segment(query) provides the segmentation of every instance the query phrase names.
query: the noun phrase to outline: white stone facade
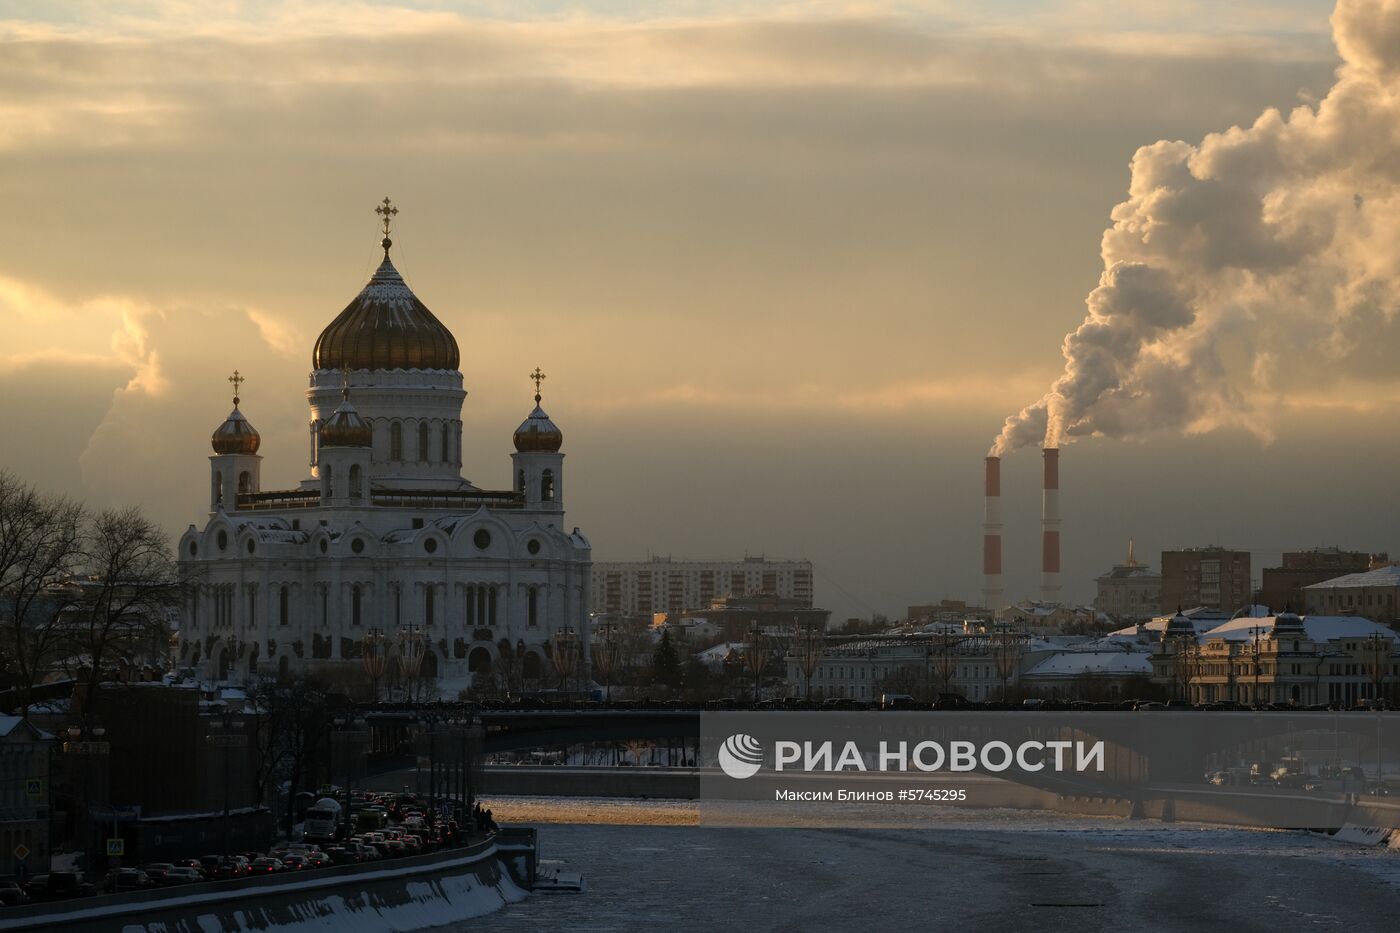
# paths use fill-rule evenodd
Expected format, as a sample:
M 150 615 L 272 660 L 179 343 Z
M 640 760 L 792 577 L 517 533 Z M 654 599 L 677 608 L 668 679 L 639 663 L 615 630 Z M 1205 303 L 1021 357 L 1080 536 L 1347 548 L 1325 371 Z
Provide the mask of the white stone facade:
M 211 679 L 242 680 L 253 674 L 323 672 L 351 679 L 365 675 L 361 652 L 367 632 L 380 630 L 391 653 L 403 632 L 421 633 L 429 646 L 421 674 L 451 695 L 470 682 L 473 673 L 501 668 L 503 653 L 516 665 L 516 679 L 552 686 L 551 638 L 566 628 L 587 657 L 591 545 L 581 532 L 564 524 L 562 436 L 538 407 L 523 426 L 547 426 L 511 454 L 508 490 L 481 489 L 461 476 L 463 378 L 457 369 L 387 369 L 371 366 L 315 369 L 309 377 L 311 475 L 292 488 L 269 492 L 262 487 L 257 435 L 238 413 L 215 433 L 209 516 L 200 528 L 192 524 L 179 542 L 179 558 L 195 587 L 179 629 L 181 661 Z M 382 341 L 394 341 L 404 325 L 402 301 L 390 309 L 399 318 L 377 326 L 373 317 L 387 278 L 406 290 L 388 260 L 357 300 L 370 325 L 383 327 Z M 343 398 L 369 428 L 369 444 L 338 442 L 321 430 Z M 442 328 L 456 362 L 455 342 L 425 308 L 408 327 Z

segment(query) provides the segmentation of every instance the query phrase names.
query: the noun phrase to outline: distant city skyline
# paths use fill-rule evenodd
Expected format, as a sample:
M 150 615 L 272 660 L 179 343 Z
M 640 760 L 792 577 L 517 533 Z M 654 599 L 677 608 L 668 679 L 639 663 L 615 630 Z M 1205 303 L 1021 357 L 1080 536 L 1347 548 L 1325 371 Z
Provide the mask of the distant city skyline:
M 1040 397 L 1065 368 L 1060 348 L 1104 270 L 1099 247 L 1137 147 L 1250 125 L 1267 109 L 1316 104 L 1336 82 L 1327 4 L 1293 2 L 1129 8 L 1095 3 L 828 5 L 693 3 L 661 17 L 642 4 L 537 4 L 509 19 L 492 4 L 240 4 L 214 18 L 192 6 L 134 2 L 105 5 L 8 4 L 0 17 L 0 180 L 9 231 L 0 259 L 2 468 L 98 505 L 141 503 L 176 536 L 205 505 L 208 436 L 228 412 L 228 373 L 247 375 L 242 407 L 263 435 L 264 483 L 285 489 L 307 476 L 305 386 L 314 337 L 363 286 L 379 257 L 375 204 L 387 194 L 400 206 L 394 260 L 417 293 L 460 340 L 465 384 L 463 474 L 485 488 L 509 488 L 508 436 L 531 406 L 530 367 L 545 369 L 547 410 L 567 436 L 571 516 L 590 533 L 596 560 L 739 559 L 747 553 L 813 561 L 815 601 L 839 619 L 952 597 L 975 602 L 980 591 L 981 458 L 1006 416 Z M 1323 545 L 1397 553 L 1389 496 L 1393 402 L 1400 390 L 1386 353 L 1398 334 L 1379 298 L 1364 348 L 1331 371 L 1305 353 L 1268 360 L 1270 441 L 1225 417 L 1199 435 L 1150 430 L 1126 442 L 1081 439 L 1062 453 L 1063 596 L 1082 604 L 1134 537 L 1139 560 L 1157 566 L 1161 549 L 1215 544 L 1252 551 L 1256 569 L 1275 564 L 1281 552 Z M 1039 564 L 1039 457 L 1027 449 L 1007 455 L 1002 486 L 1007 600 L 1036 595 Z M 1258 372 L 1264 363 L 1222 343 L 1223 370 Z M 1375 268 L 1385 270 L 1393 238 L 1378 226 Z M 1355 195 L 1384 205 L 1390 189 Z

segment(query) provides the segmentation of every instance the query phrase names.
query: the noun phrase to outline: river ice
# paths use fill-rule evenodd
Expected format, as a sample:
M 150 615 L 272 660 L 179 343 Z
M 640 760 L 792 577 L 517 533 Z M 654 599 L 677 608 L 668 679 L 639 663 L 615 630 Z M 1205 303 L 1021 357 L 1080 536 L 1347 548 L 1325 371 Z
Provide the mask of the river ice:
M 1261 831 L 998 811 L 951 810 L 937 828 L 901 829 L 724 828 L 695 825 L 693 805 L 684 802 L 518 798 L 492 800 L 498 819 L 538 824 L 543 859 L 584 876 L 589 888 L 582 895 L 536 895 L 490 916 L 455 924 L 455 931 L 727 931 L 1057 931 L 1259 931 L 1331 929 L 1388 932 L 1400 928 L 1400 851 L 1352 846 L 1303 832 Z

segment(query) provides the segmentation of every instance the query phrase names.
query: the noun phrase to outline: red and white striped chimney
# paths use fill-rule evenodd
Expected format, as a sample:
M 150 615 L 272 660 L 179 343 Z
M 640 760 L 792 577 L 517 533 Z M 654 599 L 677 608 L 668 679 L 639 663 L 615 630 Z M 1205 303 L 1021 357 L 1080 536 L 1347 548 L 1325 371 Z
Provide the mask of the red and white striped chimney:
M 1046 447 L 1043 452 L 1044 467 L 1043 481 L 1042 536 L 1042 578 L 1040 594 L 1042 603 L 1058 603 L 1060 599 L 1061 582 L 1059 487 L 1059 449 Z
M 983 606 L 993 613 L 1000 611 L 1002 598 L 1002 529 L 1000 505 L 1000 457 L 988 456 L 985 460 L 984 494 L 985 498 L 983 564 Z

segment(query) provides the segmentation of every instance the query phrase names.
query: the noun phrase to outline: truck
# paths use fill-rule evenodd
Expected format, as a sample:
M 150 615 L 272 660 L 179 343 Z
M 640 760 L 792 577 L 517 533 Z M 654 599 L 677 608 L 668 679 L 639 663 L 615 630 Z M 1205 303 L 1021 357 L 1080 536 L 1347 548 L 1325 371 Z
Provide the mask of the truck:
M 306 810 L 303 833 L 304 841 L 317 843 L 338 841 L 343 831 L 341 816 L 342 808 L 338 801 L 329 797 L 322 797 Z

